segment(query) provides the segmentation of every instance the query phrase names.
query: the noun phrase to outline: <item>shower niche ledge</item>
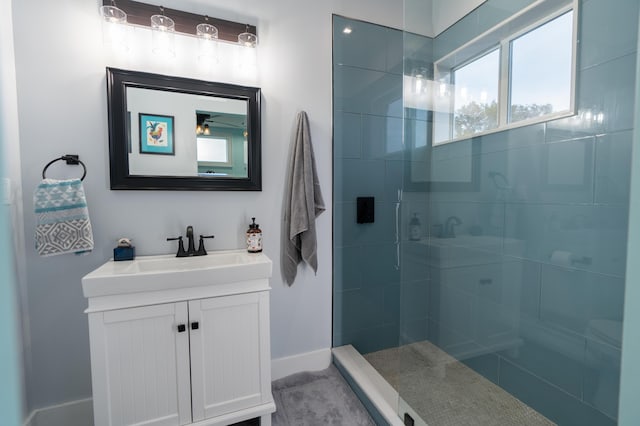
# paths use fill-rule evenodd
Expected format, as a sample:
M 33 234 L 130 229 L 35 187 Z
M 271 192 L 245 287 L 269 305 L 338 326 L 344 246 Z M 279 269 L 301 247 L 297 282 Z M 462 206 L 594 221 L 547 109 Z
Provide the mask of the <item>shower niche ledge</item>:
M 94 416 L 95 426 L 110 426 L 135 424 L 156 425 L 172 424 L 202 426 L 225 425 L 259 417 L 261 425 L 270 425 L 275 406 L 271 392 L 269 302 L 269 281 L 272 271 L 272 261 L 265 254 L 249 254 L 242 250 L 229 250 L 191 258 L 177 258 L 173 256 L 144 256 L 132 261 L 115 262 L 109 261 L 82 278 L 83 292 L 88 301 L 87 312 L 89 324 Z
M 431 238 L 418 241 L 410 241 L 408 248 L 409 254 L 417 255 L 427 259 L 429 265 L 438 268 L 447 268 L 478 265 L 503 262 L 502 253 L 508 253 L 519 257 L 524 251 L 525 242 L 521 240 L 488 235 L 476 235 L 463 234 L 452 238 Z

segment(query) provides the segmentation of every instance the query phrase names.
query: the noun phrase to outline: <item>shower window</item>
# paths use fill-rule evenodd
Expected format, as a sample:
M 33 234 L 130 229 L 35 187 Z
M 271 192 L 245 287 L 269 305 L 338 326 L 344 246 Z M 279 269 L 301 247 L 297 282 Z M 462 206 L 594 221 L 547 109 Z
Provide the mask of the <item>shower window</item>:
M 500 57 L 500 49 L 498 48 L 452 71 L 452 75 L 455 91 L 453 102 L 453 138 L 459 138 L 472 135 L 496 128 L 498 124 L 498 96 Z
M 570 11 L 558 17 L 511 41 L 511 82 L 509 87 L 510 101 L 509 122 L 533 119 L 555 113 L 569 111 L 571 102 L 572 58 L 572 31 L 573 13 Z
M 433 135 L 434 145 L 454 141 L 563 116 L 572 115 L 574 110 L 576 30 L 575 17 L 575 2 L 566 2 L 562 8 L 548 11 L 549 2 L 541 1 L 522 13 L 494 28 L 477 38 L 445 55 L 435 63 L 435 83 L 433 92 L 434 122 Z

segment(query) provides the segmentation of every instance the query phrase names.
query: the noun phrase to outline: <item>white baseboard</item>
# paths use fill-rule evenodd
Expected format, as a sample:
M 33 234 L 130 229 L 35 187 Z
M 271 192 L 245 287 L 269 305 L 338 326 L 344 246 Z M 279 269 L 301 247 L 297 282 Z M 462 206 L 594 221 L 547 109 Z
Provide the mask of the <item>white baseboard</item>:
M 84 426 L 93 425 L 93 409 L 92 398 L 87 398 L 66 403 L 34 410 L 26 419 L 23 426 Z
M 331 349 L 329 348 L 319 350 L 271 360 L 272 381 L 297 373 L 307 371 L 316 371 L 328 368 L 331 362 Z

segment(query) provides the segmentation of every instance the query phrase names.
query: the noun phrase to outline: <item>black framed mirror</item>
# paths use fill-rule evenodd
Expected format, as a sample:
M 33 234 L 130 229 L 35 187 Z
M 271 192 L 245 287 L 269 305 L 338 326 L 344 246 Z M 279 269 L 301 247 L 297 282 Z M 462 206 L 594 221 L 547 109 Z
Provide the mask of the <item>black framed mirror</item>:
M 234 190 L 261 191 L 261 123 L 260 101 L 261 93 L 259 88 L 212 82 L 111 68 L 107 68 L 108 113 L 111 189 L 118 190 Z

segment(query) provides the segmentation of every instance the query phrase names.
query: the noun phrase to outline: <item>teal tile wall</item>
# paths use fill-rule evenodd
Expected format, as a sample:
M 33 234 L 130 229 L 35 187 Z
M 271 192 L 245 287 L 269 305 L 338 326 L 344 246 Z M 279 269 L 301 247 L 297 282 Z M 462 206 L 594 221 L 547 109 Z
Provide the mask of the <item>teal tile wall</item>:
M 632 142 L 633 134 L 629 131 L 613 133 L 602 135 L 596 138 L 595 190 L 595 203 L 600 204 L 628 204 L 630 185 L 631 161 L 630 155 L 632 147 Z
M 536 0 L 488 0 L 481 6 L 475 9 L 437 36 L 434 41 L 434 58 L 437 59 L 456 49 L 481 34 L 490 29 L 514 13 L 533 3 Z
M 620 1 L 614 5 L 604 0 L 581 1 L 577 101 L 578 117 L 602 113 L 602 121 L 581 121 L 571 117 L 474 138 L 469 142 L 477 145 L 478 191 L 433 192 L 429 194 L 429 226 L 443 224 L 450 215 L 460 217 L 463 223 L 456 231 L 468 240 L 458 239 L 456 251 L 450 250 L 446 262 L 439 259 L 430 275 L 429 339 L 560 425 L 604 425 L 616 423 L 625 271 L 634 102 L 636 50 L 638 27 L 638 1 Z M 490 0 L 434 40 L 435 55 L 471 38 L 474 26 L 489 25 L 496 6 L 508 3 Z M 446 165 L 450 174 L 457 143 L 435 148 L 431 154 L 431 168 Z M 480 292 L 490 294 L 481 280 L 492 276 L 493 296 L 482 298 Z M 509 272 L 505 265 L 515 260 L 522 263 Z M 469 171 L 461 168 L 460 176 Z
M 517 365 L 503 359 L 500 363 L 500 386 L 513 394 L 530 406 L 560 425 L 603 426 L 616 425 L 615 421 L 590 405 L 583 403 L 578 399 L 563 391 L 552 384 L 543 380 Z
M 637 19 L 639 12 L 639 2 L 635 0 L 617 0 L 614 8 L 611 2 L 599 0 L 590 0 L 581 2 L 582 23 L 580 30 L 580 42 L 582 46 L 581 50 L 580 63 L 583 69 L 609 61 L 635 52 L 637 48 L 637 32 L 632 31 L 637 28 Z M 616 23 L 616 29 L 622 30 L 611 31 L 612 27 L 608 27 L 606 23 Z M 596 22 L 602 22 L 601 26 L 592 24 Z

